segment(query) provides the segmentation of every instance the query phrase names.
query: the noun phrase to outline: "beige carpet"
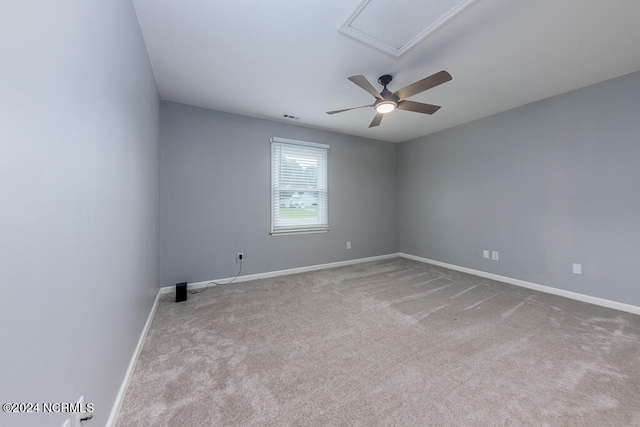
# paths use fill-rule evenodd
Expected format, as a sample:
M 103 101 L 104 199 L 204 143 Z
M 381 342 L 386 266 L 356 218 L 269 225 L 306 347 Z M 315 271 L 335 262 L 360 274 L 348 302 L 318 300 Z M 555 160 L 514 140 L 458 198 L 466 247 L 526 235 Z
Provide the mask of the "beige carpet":
M 315 426 L 319 425 L 364 426 L 420 425 L 439 426 L 511 426 L 524 425 L 555 426 L 640 426 L 640 316 L 569 300 L 409 260 L 399 258 L 319 271 L 215 287 L 182 303 L 174 303 L 172 293 L 162 297 L 120 411 L 117 426 Z

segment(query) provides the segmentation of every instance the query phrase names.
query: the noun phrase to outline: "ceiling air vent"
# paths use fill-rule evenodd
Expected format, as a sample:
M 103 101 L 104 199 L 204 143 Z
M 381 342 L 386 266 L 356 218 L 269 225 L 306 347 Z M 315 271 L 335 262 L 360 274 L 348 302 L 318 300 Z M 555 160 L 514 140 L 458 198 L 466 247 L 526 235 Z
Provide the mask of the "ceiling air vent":
M 291 115 L 292 114 L 288 114 L 284 113 L 286 114 L 282 114 L 282 117 L 286 119 L 297 120 L 301 119 L 300 118 L 299 116 Z

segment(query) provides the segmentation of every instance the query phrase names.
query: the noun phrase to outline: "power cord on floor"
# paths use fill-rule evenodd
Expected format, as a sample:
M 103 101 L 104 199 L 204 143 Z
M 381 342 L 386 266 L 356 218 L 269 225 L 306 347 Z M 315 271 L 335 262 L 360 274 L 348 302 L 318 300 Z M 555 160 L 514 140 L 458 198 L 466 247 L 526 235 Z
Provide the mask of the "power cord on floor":
M 206 286 L 204 289 L 197 291 L 189 291 L 191 295 L 192 294 L 196 294 L 201 293 L 205 291 L 212 285 L 224 286 L 232 283 L 238 278 L 241 273 L 243 264 L 243 259 L 241 259 L 239 268 L 238 272 L 235 277 L 226 283 L 218 283 L 214 281 L 210 281 Z

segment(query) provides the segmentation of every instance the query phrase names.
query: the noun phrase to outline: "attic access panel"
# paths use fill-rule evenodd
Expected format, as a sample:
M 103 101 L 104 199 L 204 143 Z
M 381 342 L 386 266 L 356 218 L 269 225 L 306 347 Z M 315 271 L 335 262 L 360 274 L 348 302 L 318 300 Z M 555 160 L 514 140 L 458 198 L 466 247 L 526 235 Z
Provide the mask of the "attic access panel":
M 395 57 L 399 57 L 477 0 L 361 0 L 338 28 L 340 32 Z

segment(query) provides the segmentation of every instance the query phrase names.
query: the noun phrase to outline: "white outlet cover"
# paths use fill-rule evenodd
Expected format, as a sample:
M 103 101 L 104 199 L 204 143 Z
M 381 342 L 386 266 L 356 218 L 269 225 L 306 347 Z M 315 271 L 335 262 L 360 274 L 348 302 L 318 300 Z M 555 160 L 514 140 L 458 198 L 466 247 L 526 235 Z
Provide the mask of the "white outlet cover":
M 489 250 L 483 250 L 483 258 L 484 258 L 488 259 L 489 257 Z
M 350 241 L 346 243 L 347 249 L 351 249 L 351 243 Z
M 498 261 L 499 259 L 499 252 L 497 251 L 492 251 L 492 260 Z
M 70 427 L 82 427 L 82 423 L 81 423 L 80 419 L 84 417 L 86 413 L 84 412 L 74 412 L 70 421 Z M 84 396 L 82 396 L 78 399 L 77 403 L 82 407 L 84 407 Z
M 573 263 L 572 266 L 572 270 L 574 274 L 582 274 L 582 265 L 578 263 Z

